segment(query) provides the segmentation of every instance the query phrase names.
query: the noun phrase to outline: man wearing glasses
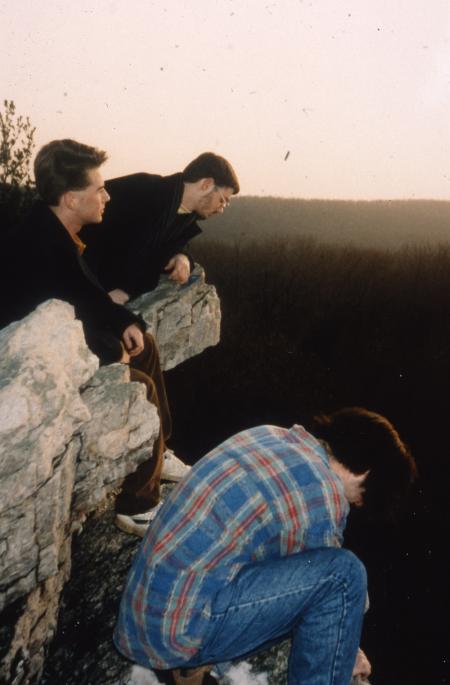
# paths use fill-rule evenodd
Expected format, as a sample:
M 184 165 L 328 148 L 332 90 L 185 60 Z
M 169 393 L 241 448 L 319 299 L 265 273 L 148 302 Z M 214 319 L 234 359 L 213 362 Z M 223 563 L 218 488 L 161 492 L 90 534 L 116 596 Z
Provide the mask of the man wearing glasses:
M 187 283 L 193 267 L 193 260 L 185 250 L 186 243 L 201 232 L 197 222 L 223 212 L 229 204 L 231 197 L 239 192 L 239 183 L 234 169 L 226 159 L 211 152 L 205 152 L 189 163 L 183 172 L 167 176 L 139 173 L 114 179 L 106 182 L 105 186 L 111 200 L 106 209 L 101 227 L 86 227 L 83 231 L 83 236 L 88 238 L 88 247 L 85 254 L 87 260 L 116 302 L 122 304 L 135 297 L 156 287 L 161 273 L 168 273 L 170 279 L 180 284 Z

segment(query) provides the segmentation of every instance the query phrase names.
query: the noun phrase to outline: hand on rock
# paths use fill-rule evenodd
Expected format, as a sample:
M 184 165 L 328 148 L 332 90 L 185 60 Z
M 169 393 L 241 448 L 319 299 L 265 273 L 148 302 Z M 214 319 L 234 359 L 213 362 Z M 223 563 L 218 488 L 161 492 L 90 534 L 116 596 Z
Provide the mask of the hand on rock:
M 163 269 L 170 272 L 169 279 L 174 281 L 180 284 L 184 284 L 188 281 L 190 273 L 190 262 L 187 256 L 180 253 L 171 258 L 167 264 Z

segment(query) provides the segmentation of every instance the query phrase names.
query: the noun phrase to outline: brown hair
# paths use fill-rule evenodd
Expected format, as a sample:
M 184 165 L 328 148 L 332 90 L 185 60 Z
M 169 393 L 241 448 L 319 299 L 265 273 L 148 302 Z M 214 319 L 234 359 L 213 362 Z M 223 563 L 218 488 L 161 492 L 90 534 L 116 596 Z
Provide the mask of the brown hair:
M 182 173 L 183 181 L 193 183 L 203 178 L 212 178 L 216 186 L 223 187 L 228 187 L 233 189 L 233 194 L 239 193 L 240 188 L 237 176 L 231 164 L 224 158 L 211 152 L 204 152 L 188 164 Z
M 52 141 L 41 148 L 36 157 L 34 164 L 34 171 L 37 190 L 45 203 L 51 206 L 56 206 L 64 193 L 70 190 L 79 190 L 89 186 L 88 171 L 99 167 L 107 160 L 107 153 L 90 146 L 82 144 L 70 139 Z
M 364 485 L 365 489 L 363 506 L 373 515 L 389 515 L 397 510 L 409 487 L 417 475 L 417 468 L 413 457 L 393 426 L 386 418 L 374 412 L 358 407 L 350 407 L 328 414 L 323 414 L 315 417 L 312 432 L 315 436 L 326 441 L 330 447 L 335 458 L 353 473 L 360 474 L 370 470 Z

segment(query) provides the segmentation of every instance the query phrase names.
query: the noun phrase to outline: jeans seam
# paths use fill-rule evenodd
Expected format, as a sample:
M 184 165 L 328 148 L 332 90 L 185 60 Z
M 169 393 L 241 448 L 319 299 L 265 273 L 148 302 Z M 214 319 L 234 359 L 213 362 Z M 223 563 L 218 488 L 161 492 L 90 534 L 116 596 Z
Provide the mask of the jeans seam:
M 306 586 L 301 589 L 293 590 L 289 592 L 285 592 L 277 595 L 272 595 L 269 597 L 264 597 L 264 599 L 259 599 L 251 602 L 247 602 L 244 604 L 232 604 L 228 607 L 224 613 L 227 613 L 230 609 L 235 610 L 244 609 L 247 607 L 258 606 L 258 604 L 267 604 L 267 602 L 273 602 L 273 601 L 294 595 L 311 590 L 318 583 L 307 587 Z
M 342 593 L 343 601 L 343 608 L 340 621 L 339 622 L 337 642 L 337 646 L 335 654 L 333 661 L 332 672 L 332 678 L 331 682 L 335 684 L 336 680 L 337 664 L 339 657 L 342 661 L 342 642 L 343 624 L 345 619 L 347 615 L 348 604 L 347 599 L 347 583 L 344 578 L 343 581 L 343 589 Z
M 239 610 L 239 609 L 258 605 L 277 600 L 309 591 L 327 582 L 330 577 L 337 578 L 334 574 L 330 574 L 330 576 L 324 579 L 322 579 L 318 582 L 307 586 L 302 586 L 302 588 L 279 594 L 275 594 L 268 597 L 253 601 L 239 604 L 230 604 L 225 611 L 215 614 L 217 617 L 225 614 L 231 610 Z

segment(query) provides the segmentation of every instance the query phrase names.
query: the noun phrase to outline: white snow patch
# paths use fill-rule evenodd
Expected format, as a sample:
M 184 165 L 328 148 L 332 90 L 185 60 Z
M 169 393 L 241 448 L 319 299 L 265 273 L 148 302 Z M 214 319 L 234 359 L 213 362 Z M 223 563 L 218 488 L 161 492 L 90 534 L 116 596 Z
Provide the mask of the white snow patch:
M 264 673 L 253 673 L 251 664 L 247 662 L 241 662 L 236 665 L 233 665 L 219 681 L 224 685 L 268 685 L 268 676 Z M 134 664 L 125 685 L 161 685 L 153 671 Z
M 160 685 L 159 681 L 153 671 L 142 667 L 138 665 L 134 665 L 132 668 L 129 679 L 126 681 L 126 685 Z
M 252 672 L 252 666 L 247 662 L 240 662 L 240 663 L 231 667 L 226 673 L 225 682 L 230 685 L 268 685 L 268 676 L 264 673 L 260 673 L 256 674 Z

